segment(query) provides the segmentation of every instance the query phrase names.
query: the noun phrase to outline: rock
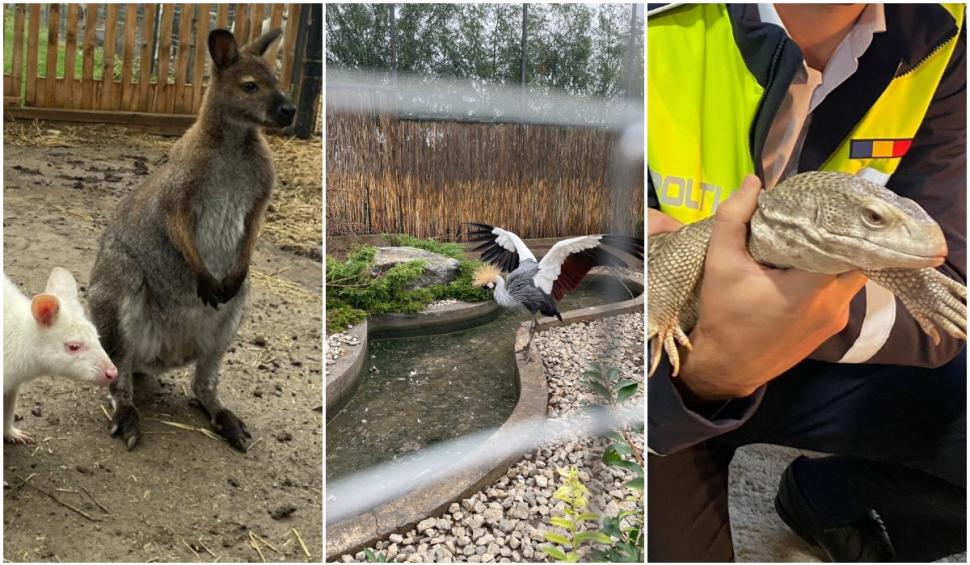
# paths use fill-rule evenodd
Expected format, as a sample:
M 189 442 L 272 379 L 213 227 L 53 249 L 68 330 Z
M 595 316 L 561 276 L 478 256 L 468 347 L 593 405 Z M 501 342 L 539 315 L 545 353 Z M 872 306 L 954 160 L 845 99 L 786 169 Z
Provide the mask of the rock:
M 418 533 L 422 533 L 429 529 L 435 527 L 436 523 L 436 518 L 428 518 L 420 522 L 419 522 L 416 528 Z
M 548 485 L 548 479 L 544 476 L 541 475 L 537 476 L 535 480 L 536 484 L 537 487 L 542 488 L 546 488 Z
M 290 504 L 284 504 L 277 507 L 269 512 L 271 516 L 274 520 L 281 520 L 288 517 L 294 513 L 297 509 L 294 505 Z
M 397 544 L 402 542 L 403 540 L 403 536 L 399 534 L 390 534 L 389 539 L 392 543 Z
M 489 507 L 483 514 L 485 521 L 490 524 L 494 524 L 503 518 L 503 512 L 501 507 L 497 508 L 493 508 Z
M 486 546 L 491 543 L 494 542 L 495 538 L 493 535 L 486 533 L 480 537 L 475 540 L 476 545 L 482 546 Z
M 458 260 L 435 253 L 412 247 L 378 247 L 371 268 L 371 274 L 375 276 L 388 270 L 398 264 L 420 259 L 424 264 L 424 273 L 417 279 L 406 286 L 407 291 L 435 284 L 447 284 L 456 278 L 459 265 Z

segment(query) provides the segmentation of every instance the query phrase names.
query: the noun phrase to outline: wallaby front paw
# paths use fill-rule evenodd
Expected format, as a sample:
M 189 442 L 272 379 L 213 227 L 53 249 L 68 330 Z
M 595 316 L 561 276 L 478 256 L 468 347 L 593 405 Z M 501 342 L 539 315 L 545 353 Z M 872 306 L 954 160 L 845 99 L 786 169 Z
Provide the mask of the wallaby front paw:
M 141 437 L 140 426 L 140 416 L 134 406 L 121 406 L 116 409 L 112 418 L 111 436 L 121 436 L 128 451 L 132 450 L 139 442 Z
M 248 266 L 239 272 L 230 273 L 222 282 L 220 297 L 220 302 L 226 303 L 238 294 L 248 274 Z
M 221 284 L 210 276 L 203 276 L 198 278 L 197 285 L 197 294 L 204 304 L 218 310 L 218 306 L 222 293 Z
M 11 431 L 4 434 L 4 442 L 10 444 L 32 444 L 34 441 L 31 435 L 17 428 L 12 428 Z
M 227 440 L 228 443 L 235 449 L 242 452 L 246 452 L 248 448 L 248 439 L 252 438 L 244 423 L 228 409 L 222 409 L 216 415 L 212 422 L 213 427 L 218 434 Z

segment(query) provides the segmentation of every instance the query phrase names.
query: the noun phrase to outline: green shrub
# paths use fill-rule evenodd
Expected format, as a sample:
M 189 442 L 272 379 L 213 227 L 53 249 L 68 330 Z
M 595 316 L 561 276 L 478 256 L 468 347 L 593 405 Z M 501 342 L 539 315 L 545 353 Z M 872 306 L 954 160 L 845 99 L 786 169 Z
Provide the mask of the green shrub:
M 421 240 L 408 236 L 386 236 L 390 242 L 400 245 L 416 247 L 444 255 L 459 260 L 458 276 L 448 284 L 431 286 L 407 291 L 406 286 L 423 275 L 424 265 L 422 261 L 411 261 L 396 265 L 375 277 L 371 275 L 370 270 L 376 250 L 373 246 L 361 246 L 351 250 L 343 261 L 327 256 L 326 260 L 327 304 L 327 328 L 331 333 L 344 330 L 348 324 L 358 323 L 368 314 L 403 313 L 418 313 L 434 300 L 454 299 L 472 302 L 491 299 L 490 292 L 472 285 L 473 273 L 480 263 L 464 259 L 461 245 L 453 243 L 441 243 L 430 240 Z

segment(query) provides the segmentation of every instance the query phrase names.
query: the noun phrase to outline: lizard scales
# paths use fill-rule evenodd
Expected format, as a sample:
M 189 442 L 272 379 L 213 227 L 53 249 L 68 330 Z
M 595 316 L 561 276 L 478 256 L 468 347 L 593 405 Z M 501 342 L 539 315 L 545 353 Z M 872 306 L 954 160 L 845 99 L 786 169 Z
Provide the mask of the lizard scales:
M 749 223 L 748 252 L 757 263 L 779 268 L 795 268 L 815 273 L 836 274 L 857 270 L 894 293 L 936 344 L 940 342 L 939 330 L 966 341 L 966 287 L 933 268 L 948 253 L 941 227 L 915 202 L 859 177 L 843 173 L 818 171 L 798 174 L 759 195 L 757 208 Z M 689 332 L 696 322 L 701 279 L 714 220 L 711 216 L 672 232 L 658 234 L 648 238 L 648 338 L 651 348 L 650 376 L 655 372 L 663 351 L 667 352 L 675 377 L 679 372 L 678 344 L 690 350 Z

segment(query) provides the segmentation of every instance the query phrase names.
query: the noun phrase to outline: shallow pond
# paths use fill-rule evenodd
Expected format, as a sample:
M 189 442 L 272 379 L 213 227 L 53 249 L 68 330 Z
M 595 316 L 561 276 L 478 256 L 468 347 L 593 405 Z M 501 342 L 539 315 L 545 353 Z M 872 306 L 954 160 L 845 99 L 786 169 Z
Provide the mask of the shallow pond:
M 431 444 L 502 424 L 511 413 L 517 400 L 515 379 L 514 340 L 517 326 L 530 318 L 527 314 L 506 311 L 490 323 L 457 332 L 370 341 L 364 376 L 353 398 L 326 426 L 327 479 L 333 478 L 403 456 Z M 629 292 L 615 280 L 596 277 L 566 296 L 558 305 L 561 312 L 630 299 Z

